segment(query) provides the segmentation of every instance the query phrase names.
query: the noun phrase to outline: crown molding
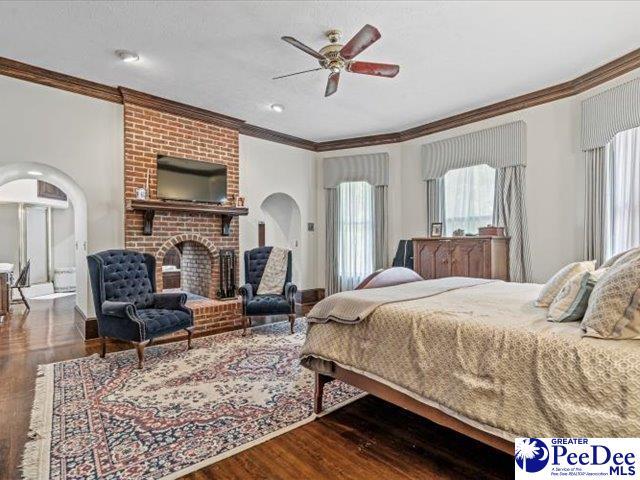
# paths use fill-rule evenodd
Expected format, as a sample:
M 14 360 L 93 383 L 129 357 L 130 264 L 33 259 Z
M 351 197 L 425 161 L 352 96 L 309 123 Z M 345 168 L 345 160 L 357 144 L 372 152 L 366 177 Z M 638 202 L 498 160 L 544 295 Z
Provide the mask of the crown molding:
M 640 48 L 629 53 L 591 71 L 572 80 L 519 96 L 439 120 L 394 133 L 350 138 L 316 143 L 316 151 L 325 151 L 395 143 L 401 142 L 436 133 L 512 112 L 536 106 L 579 94 L 636 69 L 640 67 Z
M 316 151 L 316 143 L 312 141 L 279 132 L 250 124 L 245 123 L 240 127 L 239 132 L 244 135 L 284 144 L 303 149 L 312 151 Z
M 130 89 L 123 87 L 118 87 L 123 104 L 131 104 L 147 108 L 212 124 L 237 130 L 244 124 L 244 120 L 239 119 L 197 107 Z
M 458 127 L 501 115 L 551 102 L 579 94 L 634 70 L 640 68 L 640 48 L 614 60 L 572 80 L 462 113 L 397 132 L 317 142 L 297 137 L 247 123 L 243 120 L 123 87 L 116 88 L 64 74 L 59 73 L 13 60 L 0 57 L 0 74 L 36 83 L 117 103 L 129 103 L 206 122 L 238 130 L 242 134 L 307 150 L 321 152 L 344 149 L 398 143 Z
M 120 93 L 117 88 L 112 87 L 80 78 L 56 72 L 9 59 L 0 57 L 0 74 L 11 77 L 68 91 L 116 103 L 121 103 Z

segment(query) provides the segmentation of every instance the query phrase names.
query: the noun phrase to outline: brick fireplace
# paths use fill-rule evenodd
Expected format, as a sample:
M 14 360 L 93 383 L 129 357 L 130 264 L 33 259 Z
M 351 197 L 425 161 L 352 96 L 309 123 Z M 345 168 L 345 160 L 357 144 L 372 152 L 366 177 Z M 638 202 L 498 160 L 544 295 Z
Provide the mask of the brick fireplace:
M 238 299 L 222 301 L 215 299 L 219 288 L 219 260 L 218 253 L 220 249 L 232 249 L 238 259 L 239 247 L 238 220 L 235 216 L 231 221 L 231 233 L 227 236 L 222 236 L 222 216 L 195 212 L 171 211 L 155 211 L 151 235 L 143 235 L 144 212 L 129 209 L 125 210 L 125 247 L 153 254 L 156 258 L 156 280 L 158 291 L 164 290 L 162 268 L 165 255 L 173 248 L 178 246 L 182 249 L 181 266 L 185 271 L 181 278 L 187 279 L 189 291 L 206 299 L 190 300 L 187 305 L 194 310 L 196 331 L 207 332 L 227 330 L 241 326 L 241 304 Z M 124 109 L 125 143 L 125 202 L 135 199 L 135 188 L 144 187 L 149 174 L 149 200 L 156 200 L 156 163 L 158 155 L 164 155 L 223 164 L 227 165 L 227 197 L 238 196 L 239 171 L 238 130 L 156 110 L 125 102 Z M 239 278 L 236 272 L 236 285 L 239 285 Z

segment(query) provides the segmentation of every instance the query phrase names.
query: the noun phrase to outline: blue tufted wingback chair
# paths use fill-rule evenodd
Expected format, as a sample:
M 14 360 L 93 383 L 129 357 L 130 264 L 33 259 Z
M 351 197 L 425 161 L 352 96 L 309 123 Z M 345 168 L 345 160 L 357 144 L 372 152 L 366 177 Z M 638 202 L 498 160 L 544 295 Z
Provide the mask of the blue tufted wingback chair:
M 184 329 L 188 335 L 188 348 L 190 349 L 194 325 L 192 311 L 185 306 L 187 296 L 183 293 L 156 293 L 155 275 L 156 261 L 152 255 L 126 250 L 108 250 L 87 256 L 93 296 L 102 348 L 101 357 L 106 355 L 106 338 L 113 338 L 130 342 L 135 345 L 139 362 L 138 367 L 142 368 L 144 357 L 144 349 L 154 338 Z
M 292 272 L 292 252 L 288 251 L 287 268 L 286 275 L 281 294 L 256 295 L 258 290 L 272 247 L 266 246 L 245 251 L 244 256 L 245 283 L 239 291 L 243 299 L 243 336 L 246 332 L 247 322 L 250 326 L 252 316 L 282 315 L 288 314 L 292 333 L 294 328 L 295 320 L 295 294 L 298 287 L 291 282 Z

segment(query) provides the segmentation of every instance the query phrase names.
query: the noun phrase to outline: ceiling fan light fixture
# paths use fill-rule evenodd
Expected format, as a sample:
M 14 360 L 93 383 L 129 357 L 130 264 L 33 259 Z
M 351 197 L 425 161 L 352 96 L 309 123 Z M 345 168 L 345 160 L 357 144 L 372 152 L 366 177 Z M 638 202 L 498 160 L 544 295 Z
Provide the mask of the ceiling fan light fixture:
M 130 63 L 137 62 L 140 58 L 138 54 L 128 50 L 120 49 L 115 51 L 115 54 L 123 61 L 127 63 Z
M 334 66 L 330 67 L 331 72 L 334 73 L 338 73 L 340 72 L 340 68 L 337 66 Z
M 270 107 L 272 111 L 276 112 L 277 113 L 282 113 L 285 109 L 283 105 L 281 104 L 272 104 Z

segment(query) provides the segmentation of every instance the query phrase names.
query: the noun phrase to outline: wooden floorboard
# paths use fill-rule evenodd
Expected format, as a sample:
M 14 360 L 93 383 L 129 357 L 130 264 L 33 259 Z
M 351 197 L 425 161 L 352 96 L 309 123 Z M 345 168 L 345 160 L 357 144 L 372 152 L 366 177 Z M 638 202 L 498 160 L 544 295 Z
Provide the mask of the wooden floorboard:
M 184 477 L 194 480 L 342 479 L 346 480 L 369 479 L 399 480 L 416 479 L 500 479 L 513 477 L 513 458 L 378 399 L 368 396 L 320 419 Z M 26 439 L 38 365 L 97 353 L 100 347 L 96 341 L 85 343 L 75 327 L 78 313 L 73 310 L 73 296 L 47 301 L 35 301 L 29 315 L 22 315 L 20 305 L 0 326 L 0 479 L 20 479 L 19 464 Z M 126 343 L 111 343 L 108 351 L 130 348 Z

